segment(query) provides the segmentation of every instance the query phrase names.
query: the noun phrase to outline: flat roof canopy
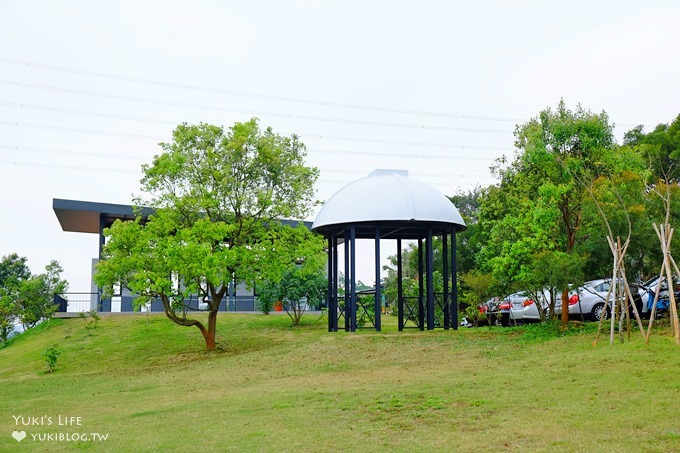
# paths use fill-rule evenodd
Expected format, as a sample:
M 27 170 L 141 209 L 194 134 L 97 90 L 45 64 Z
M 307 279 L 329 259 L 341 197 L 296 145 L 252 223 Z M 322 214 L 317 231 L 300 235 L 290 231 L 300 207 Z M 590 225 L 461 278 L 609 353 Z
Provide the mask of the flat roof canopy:
M 136 216 L 131 205 L 126 205 L 84 201 L 61 199 L 54 198 L 53 201 L 53 209 L 58 219 L 63 231 L 100 234 L 102 228 L 108 228 L 117 220 L 134 220 Z M 146 207 L 142 209 L 142 216 L 146 218 L 155 212 L 153 208 Z M 280 222 L 291 226 L 295 226 L 300 222 L 289 220 L 284 220 Z M 309 229 L 311 226 L 311 222 L 301 222 Z
M 53 201 L 53 209 L 58 219 L 63 231 L 100 234 L 101 227 L 110 227 L 116 219 L 125 220 L 133 220 L 136 218 L 131 205 L 125 205 L 83 201 L 62 199 L 55 198 Z M 142 215 L 146 217 L 154 211 L 149 208 L 142 208 Z

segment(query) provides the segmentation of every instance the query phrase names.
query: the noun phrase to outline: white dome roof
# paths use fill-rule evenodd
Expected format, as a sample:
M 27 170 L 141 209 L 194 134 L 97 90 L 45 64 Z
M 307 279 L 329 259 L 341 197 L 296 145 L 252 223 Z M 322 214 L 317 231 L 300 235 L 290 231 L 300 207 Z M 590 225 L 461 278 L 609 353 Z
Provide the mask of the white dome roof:
M 318 214 L 312 226 L 313 230 L 332 225 L 339 225 L 364 222 L 378 222 L 382 221 L 429 222 L 454 224 L 465 229 L 465 223 L 458 210 L 448 198 L 432 187 L 420 181 L 408 177 L 405 171 L 377 170 L 368 176 L 350 183 L 338 191 L 327 201 Z

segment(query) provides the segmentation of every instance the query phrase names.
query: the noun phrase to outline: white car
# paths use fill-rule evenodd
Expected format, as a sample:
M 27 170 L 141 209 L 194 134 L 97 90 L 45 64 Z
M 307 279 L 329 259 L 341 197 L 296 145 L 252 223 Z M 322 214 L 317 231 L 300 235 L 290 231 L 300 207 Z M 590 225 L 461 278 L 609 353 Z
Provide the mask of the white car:
M 569 315 L 580 315 L 585 316 L 593 320 L 598 321 L 602 318 L 604 312 L 605 302 L 611 286 L 612 279 L 599 279 L 586 282 L 581 286 L 569 293 L 568 305 Z M 636 287 L 631 287 L 634 300 L 639 311 L 642 307 L 641 295 Z M 560 297 L 557 298 L 555 311 L 559 316 L 562 312 L 562 302 Z M 611 305 L 615 298 L 615 294 L 610 294 L 608 313 L 611 309 Z
M 511 324 L 519 322 L 530 321 L 541 321 L 541 316 L 536 302 L 536 297 L 527 291 L 519 291 L 504 298 L 499 305 L 500 313 L 507 313 L 507 322 Z M 547 305 L 545 294 L 540 294 L 538 302 L 545 308 Z
M 537 294 L 532 294 L 527 291 L 522 291 L 512 296 L 516 296 L 511 299 L 513 303 L 512 313 L 512 317 L 517 320 L 537 322 L 542 321 L 541 312 L 538 307 L 539 303 L 544 313 L 548 309 L 550 294 L 549 290 L 545 290 Z

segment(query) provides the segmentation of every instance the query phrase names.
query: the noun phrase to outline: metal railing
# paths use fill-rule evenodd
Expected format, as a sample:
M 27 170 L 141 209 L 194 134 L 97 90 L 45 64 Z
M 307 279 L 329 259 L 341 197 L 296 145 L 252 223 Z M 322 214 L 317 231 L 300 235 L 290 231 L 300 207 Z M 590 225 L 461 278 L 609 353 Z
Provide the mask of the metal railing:
M 54 294 L 54 304 L 57 305 L 57 312 L 85 312 L 95 309 L 99 310 L 100 297 L 98 293 L 86 293 L 68 292 L 70 293 Z
M 100 312 L 131 312 L 135 311 L 148 312 L 164 312 L 162 300 L 156 298 L 151 300 L 139 308 L 135 308 L 135 296 L 114 296 L 110 298 L 101 298 L 100 293 L 69 292 L 54 295 L 54 303 L 57 307 L 56 312 L 87 312 L 94 309 Z M 256 296 L 232 296 L 224 298 L 220 304 L 219 311 L 257 311 Z M 186 311 L 206 311 L 207 307 L 203 300 L 196 296 L 185 300 Z

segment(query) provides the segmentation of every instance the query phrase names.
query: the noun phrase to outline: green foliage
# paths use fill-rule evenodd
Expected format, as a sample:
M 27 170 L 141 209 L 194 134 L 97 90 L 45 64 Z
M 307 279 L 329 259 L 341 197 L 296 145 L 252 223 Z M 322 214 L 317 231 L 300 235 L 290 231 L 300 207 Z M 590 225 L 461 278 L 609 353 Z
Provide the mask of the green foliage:
M 461 300 L 461 307 L 464 307 L 464 312 L 466 319 L 474 325 L 477 326 L 479 322 L 486 319 L 486 315 L 480 312 L 478 307 L 490 297 L 492 296 L 493 287 L 495 283 L 495 279 L 491 274 L 482 272 L 478 270 L 473 270 L 461 275 L 460 281 L 463 289 L 463 296 Z
M 652 131 L 645 133 L 642 126 L 638 126 L 626 133 L 624 137 L 624 143 L 628 149 L 646 163 L 649 170 L 645 175 L 645 194 L 646 224 L 642 229 L 640 241 L 644 241 L 647 246 L 646 250 L 634 249 L 634 262 L 636 272 L 646 278 L 658 272 L 658 267 L 663 258 L 660 247 L 649 247 L 649 244 L 658 242 L 650 223 L 662 224 L 667 221 L 672 225 L 677 225 L 680 221 L 680 200 L 677 183 L 680 177 L 680 114 L 669 124 L 660 124 Z M 674 255 L 680 254 L 680 243 L 673 241 L 672 250 Z
M 276 301 L 281 301 L 294 326 L 300 325 L 300 321 L 307 307 L 319 308 L 325 299 L 327 290 L 327 279 L 323 271 L 323 252 L 321 248 L 315 260 L 305 261 L 285 269 L 278 280 L 263 281 L 258 287 L 258 305 L 271 308 Z
M 650 251 L 650 244 L 657 242 L 651 226 L 650 215 L 647 199 L 648 193 L 645 180 L 644 162 L 628 148 L 619 148 L 611 165 L 614 170 L 610 175 L 598 175 L 589 185 L 590 196 L 585 200 L 583 207 L 583 224 L 580 238 L 575 247 L 578 252 L 587 257 L 593 257 L 586 260 L 584 268 L 586 275 L 606 275 L 611 272 L 611 252 L 605 237 L 619 238 L 623 243 L 628 238 L 630 243 L 626 257 L 626 265 L 629 275 L 643 275 L 650 271 L 644 259 Z
M 135 303 L 142 304 L 157 296 L 163 303 L 166 315 L 177 324 L 200 328 L 209 349 L 215 348 L 215 319 L 219 305 L 233 281 L 252 283 L 268 279 L 279 280 L 286 267 L 315 253 L 310 244 L 316 244 L 311 233 L 301 226 L 295 227 L 282 224 L 279 220 L 306 217 L 310 212 L 318 169 L 305 166 L 306 149 L 297 136 L 281 137 L 268 128 L 261 131 L 256 119 L 237 124 L 228 129 L 203 123 L 196 125 L 181 124 L 174 130 L 172 143 L 160 143 L 163 153 L 155 157 L 152 163 L 143 167 L 142 189 L 147 195 L 146 200 L 138 199 L 137 204 L 156 208 L 147 221 L 117 222 L 105 232 L 109 238 L 104 250 L 104 260 L 99 263 L 95 279 L 108 295 L 118 283 L 140 296 Z M 208 301 L 210 317 L 207 329 L 202 322 L 188 316 L 187 300 L 195 294 Z
M 45 268 L 45 272 L 22 282 L 19 294 L 18 303 L 20 307 L 19 319 L 26 329 L 35 326 L 38 322 L 51 317 L 57 307 L 54 303 L 54 295 L 63 293 L 67 290 L 68 284 L 65 280 L 61 279 L 62 268 L 58 262 L 53 260 Z
M 58 357 L 61 355 L 61 351 L 57 348 L 57 344 L 48 348 L 42 353 L 48 368 L 46 372 L 51 373 L 55 371 L 55 370 Z
M 256 302 L 256 308 L 264 314 L 268 314 L 274 309 L 274 305 L 277 301 L 276 298 L 269 295 L 269 289 L 272 286 L 267 286 L 264 288 L 258 289 L 258 294 Z
M 7 292 L 11 289 L 17 289 L 21 281 L 29 279 L 31 275 L 30 270 L 27 264 L 27 258 L 23 257 L 19 257 L 17 253 L 13 253 L 3 257 L 0 263 L 0 290 Z
M 555 297 L 569 285 L 610 275 L 612 267 L 612 255 L 606 237 L 626 239 L 631 234 L 625 264 L 629 278 L 645 279 L 657 273 L 662 256 L 651 222 L 662 223 L 669 204 L 670 224 L 680 223 L 680 199 L 676 182 L 680 177 L 680 114 L 671 124 L 658 126 L 647 134 L 640 125 L 626 134 L 623 146 L 616 146 L 612 126 L 606 113 L 593 113 L 578 105 L 572 109 L 561 100 L 556 107 L 543 110 L 534 118 L 515 127 L 516 151 L 514 159 L 500 158 L 491 169 L 499 179 L 499 184 L 450 196 L 467 222 L 468 229 L 458 235 L 458 270 L 462 276 L 472 271 L 492 275 L 495 280 L 490 296 L 525 290 L 536 296 L 550 294 L 548 317 L 554 312 Z M 417 296 L 417 253 L 413 243 L 403 253 L 405 294 Z M 388 305 L 396 303 L 396 257 L 391 257 L 385 281 L 385 291 Z M 465 284 L 461 289 L 461 304 L 476 304 L 478 299 Z M 435 242 L 435 266 L 441 266 L 441 242 Z M 680 255 L 680 241 L 673 241 L 673 252 Z
M 587 260 L 597 263 L 610 262 L 607 254 L 589 255 L 577 246 L 583 235 L 584 224 L 595 225 L 596 211 L 587 209 L 590 185 L 598 176 L 611 177 L 621 174 L 625 160 L 620 156 L 615 144 L 611 126 L 606 113 L 594 114 L 578 106 L 572 111 L 561 100 L 555 110 L 548 108 L 533 119 L 515 128 L 517 158 L 511 163 L 500 162 L 495 169 L 502 183 L 484 192 L 480 208 L 480 224 L 487 242 L 479 255 L 500 285 L 509 291 L 519 288 L 538 292 L 545 288 L 566 290 L 567 284 L 583 280 L 583 269 Z M 590 228 L 590 241 L 606 237 L 600 223 L 599 235 Z
M 20 257 L 15 253 L 3 257 L 0 261 L 0 343 L 6 342 L 13 330 L 14 323 L 18 318 L 21 311 L 17 301 L 22 283 L 31 277 L 30 271 L 26 263 L 27 259 L 24 257 Z
M 480 227 L 479 218 L 481 201 L 487 189 L 484 189 L 478 186 L 466 192 L 461 192 L 449 197 L 461 214 L 466 224 L 467 228 L 463 231 L 456 234 L 457 245 L 456 252 L 456 260 L 458 271 L 464 273 L 471 271 L 479 266 L 477 259 L 485 241 L 484 232 Z M 442 242 L 440 242 L 434 244 L 436 248 Z
M 18 311 L 15 304 L 12 302 L 11 298 L 0 296 L 0 344 L 3 344 L 8 341 L 9 337 L 14 330 L 14 321 L 18 315 Z
M 680 177 L 680 114 L 669 124 L 659 124 L 652 132 L 644 133 L 643 126 L 638 126 L 627 132 L 624 136 L 624 144 L 633 148 L 647 163 L 651 171 L 648 182 L 651 185 L 656 184 L 659 180 L 667 182 L 677 182 Z
M 6 342 L 12 330 L 15 322 L 21 322 L 25 330 L 32 327 L 44 320 L 50 318 L 56 309 L 53 302 L 55 294 L 63 293 L 67 289 L 68 285 L 66 281 L 61 279 L 62 268 L 57 261 L 51 261 L 45 268 L 45 273 L 31 276 L 26 257 L 20 257 L 15 253 L 4 257 L 0 263 L 0 342 Z
M 85 330 L 96 330 L 98 323 L 101 319 L 101 317 L 97 311 L 98 310 L 91 310 L 87 312 L 80 312 L 79 317 L 85 321 Z

